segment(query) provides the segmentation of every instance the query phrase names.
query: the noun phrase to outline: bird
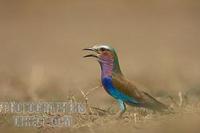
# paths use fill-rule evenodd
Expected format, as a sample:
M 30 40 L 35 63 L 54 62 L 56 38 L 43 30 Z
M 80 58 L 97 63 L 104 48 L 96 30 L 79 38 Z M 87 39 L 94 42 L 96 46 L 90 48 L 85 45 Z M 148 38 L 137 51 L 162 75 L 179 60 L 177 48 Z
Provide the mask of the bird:
M 125 77 L 120 68 L 119 62 L 116 50 L 114 48 L 107 44 L 98 44 L 88 48 L 85 48 L 82 50 L 91 51 L 93 52 L 89 54 L 84 56 L 84 58 L 93 57 L 91 58 L 96 58 L 100 65 L 101 71 L 101 81 L 102 85 L 106 92 L 116 100 L 119 105 L 120 111 L 118 112 L 121 117 L 126 110 L 126 105 L 130 105 L 130 106 L 146 108 L 150 109 L 156 112 L 162 112 L 166 110 L 168 110 L 168 106 L 164 104 L 157 100 L 153 96 L 142 90 L 139 90 L 137 86 L 135 85 Z

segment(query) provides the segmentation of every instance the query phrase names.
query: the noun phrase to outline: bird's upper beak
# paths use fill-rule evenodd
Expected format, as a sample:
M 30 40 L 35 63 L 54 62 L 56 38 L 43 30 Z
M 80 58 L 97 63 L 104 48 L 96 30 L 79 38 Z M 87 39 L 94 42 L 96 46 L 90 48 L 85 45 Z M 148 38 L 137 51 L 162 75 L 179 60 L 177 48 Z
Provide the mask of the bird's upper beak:
M 90 54 L 83 56 L 84 58 L 88 57 L 92 57 L 99 58 L 98 56 L 98 52 L 97 49 L 96 49 L 92 47 L 93 48 L 85 48 L 82 50 L 91 51 L 92 51 L 96 53 L 97 54 Z

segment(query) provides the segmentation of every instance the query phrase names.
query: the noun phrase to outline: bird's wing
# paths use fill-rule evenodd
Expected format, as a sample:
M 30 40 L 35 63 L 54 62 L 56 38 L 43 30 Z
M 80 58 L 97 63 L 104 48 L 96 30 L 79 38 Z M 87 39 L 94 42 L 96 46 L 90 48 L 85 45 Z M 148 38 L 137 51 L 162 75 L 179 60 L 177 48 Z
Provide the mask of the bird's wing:
M 143 100 L 142 99 L 142 93 L 137 89 L 135 85 L 134 85 L 123 76 L 121 75 L 113 74 L 112 77 L 112 82 L 113 86 L 114 86 L 120 91 L 126 95 L 135 99 L 139 101 Z
M 142 106 L 156 110 L 158 110 L 167 109 L 168 107 L 155 99 L 154 97 L 147 93 L 143 91 L 139 91 L 135 85 L 134 85 L 128 80 L 123 76 L 121 75 L 113 75 L 112 78 L 112 82 L 115 87 L 120 91 L 126 95 L 127 95 L 133 98 L 139 102 L 140 102 Z
M 168 106 L 162 103 L 157 100 L 152 96 L 149 94 L 145 92 L 143 92 L 143 97 L 144 101 L 147 101 L 144 103 L 144 107 L 145 106 L 154 110 L 162 111 L 163 110 L 167 110 L 170 108 Z

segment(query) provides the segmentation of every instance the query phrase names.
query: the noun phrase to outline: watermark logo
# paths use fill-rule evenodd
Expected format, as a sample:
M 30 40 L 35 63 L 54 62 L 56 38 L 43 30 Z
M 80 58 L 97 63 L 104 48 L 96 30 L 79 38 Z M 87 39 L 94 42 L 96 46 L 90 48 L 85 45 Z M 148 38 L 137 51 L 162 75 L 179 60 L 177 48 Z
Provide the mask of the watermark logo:
M 76 102 L 69 100 L 70 101 L 62 102 L 0 102 L 0 114 L 12 114 L 13 116 L 13 121 L 15 126 L 18 127 L 41 127 L 45 126 L 56 127 L 67 127 L 72 126 L 73 122 L 73 119 L 72 114 L 83 114 L 86 112 L 86 108 L 85 104 Z M 54 114 L 52 115 L 47 115 L 49 114 Z
M 15 116 L 13 117 L 14 123 L 15 126 L 18 127 L 42 127 L 46 126 L 53 127 L 68 127 L 72 126 L 73 122 L 73 120 L 72 116 L 65 115 L 60 117 L 54 116 L 56 117 L 46 117 L 38 116 L 34 115 L 36 116 Z

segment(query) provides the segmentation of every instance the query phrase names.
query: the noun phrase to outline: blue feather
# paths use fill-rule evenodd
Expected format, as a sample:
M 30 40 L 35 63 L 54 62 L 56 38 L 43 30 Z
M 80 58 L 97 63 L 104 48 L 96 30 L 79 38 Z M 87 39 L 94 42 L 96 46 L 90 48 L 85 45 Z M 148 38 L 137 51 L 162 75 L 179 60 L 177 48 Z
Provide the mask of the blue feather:
M 108 76 L 102 78 L 102 83 L 105 89 L 110 95 L 116 99 L 121 100 L 124 102 L 135 104 L 138 104 L 139 102 L 133 98 L 124 94 L 124 93 L 120 91 L 114 86 L 113 87 L 112 81 L 112 77 Z

